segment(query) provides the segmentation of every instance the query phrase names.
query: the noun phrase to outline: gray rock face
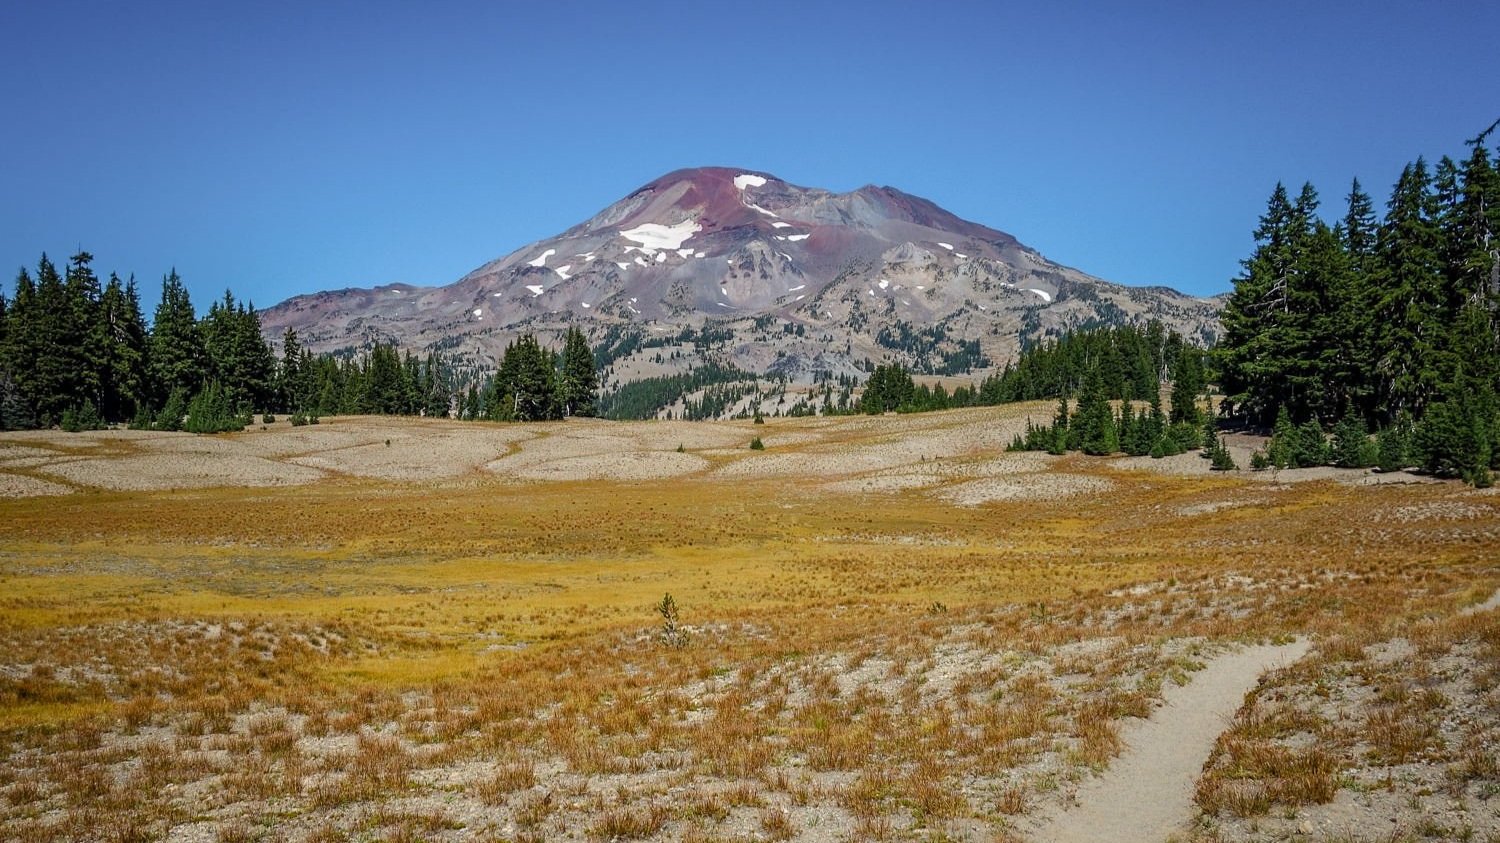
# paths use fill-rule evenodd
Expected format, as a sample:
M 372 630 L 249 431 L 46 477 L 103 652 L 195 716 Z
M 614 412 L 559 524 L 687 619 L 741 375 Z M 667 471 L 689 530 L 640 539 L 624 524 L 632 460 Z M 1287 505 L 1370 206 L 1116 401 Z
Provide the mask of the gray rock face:
M 821 372 L 853 372 L 862 360 L 896 359 L 918 370 L 943 370 L 959 351 L 977 341 L 983 355 L 996 366 L 1015 355 L 1022 337 L 1034 338 L 1084 325 L 1158 320 L 1200 342 L 1215 335 L 1220 299 L 1197 299 L 1162 287 L 1134 288 L 1113 284 L 1050 261 L 1006 233 L 958 218 L 929 201 L 889 187 L 868 186 L 843 194 L 791 185 L 768 174 L 718 167 L 680 170 L 661 177 L 558 236 L 524 246 L 444 287 L 391 286 L 332 291 L 291 298 L 261 314 L 267 337 L 277 342 L 287 326 L 313 351 L 368 348 L 377 342 L 393 342 L 418 354 L 437 349 L 465 364 L 488 369 L 508 341 L 527 331 L 550 343 L 570 325 L 579 325 L 594 341 L 625 336 L 664 339 L 711 324 L 721 341 L 711 348 L 702 342 L 668 362 L 622 367 L 623 379 L 676 370 L 707 358 L 803 380 Z

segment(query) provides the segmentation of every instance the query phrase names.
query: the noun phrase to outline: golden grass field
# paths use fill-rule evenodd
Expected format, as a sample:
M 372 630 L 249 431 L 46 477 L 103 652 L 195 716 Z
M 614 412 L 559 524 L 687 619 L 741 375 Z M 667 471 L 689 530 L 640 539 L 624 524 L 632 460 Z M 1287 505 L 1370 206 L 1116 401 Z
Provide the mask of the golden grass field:
M 1377 483 L 1358 473 L 1208 474 L 1196 454 L 1158 463 L 1001 453 L 1028 414 L 1043 420 L 1052 408 L 1042 404 L 900 417 L 711 423 L 573 421 L 529 426 L 363 418 L 213 437 L 125 432 L 0 434 L 0 583 L 0 838 L 11 840 L 1027 840 L 1041 808 L 1059 805 L 1122 750 L 1118 731 L 1215 655 L 1248 642 L 1310 638 L 1312 655 L 1266 679 L 1227 728 L 1197 787 L 1196 840 L 1500 839 L 1500 611 L 1462 612 L 1500 589 L 1500 495 L 1447 483 Z M 655 603 L 674 596 L 687 641 L 663 641 Z

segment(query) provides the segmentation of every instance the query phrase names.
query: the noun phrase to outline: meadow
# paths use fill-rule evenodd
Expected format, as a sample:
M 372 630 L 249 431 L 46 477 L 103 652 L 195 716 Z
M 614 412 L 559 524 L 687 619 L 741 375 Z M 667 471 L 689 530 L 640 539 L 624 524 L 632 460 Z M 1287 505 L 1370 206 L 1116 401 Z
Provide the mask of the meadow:
M 1003 453 L 1027 418 L 1048 419 L 1050 404 L 900 416 L 709 423 L 571 421 L 527 426 L 349 417 L 213 437 L 127 431 L 0 434 L 0 441 L 0 646 L 0 838 L 22 840 L 1031 840 L 1125 749 L 1120 733 L 1219 656 L 1251 644 L 1307 640 L 1310 654 L 1266 679 L 1238 705 L 1193 791 L 1196 816 L 1182 836 L 1198 840 L 1500 839 L 1500 613 L 1486 603 L 1500 586 L 1500 495 L 1451 483 L 1333 470 L 1212 473 L 1195 453 L 1160 461 Z M 670 593 L 679 626 L 665 631 L 660 602 Z

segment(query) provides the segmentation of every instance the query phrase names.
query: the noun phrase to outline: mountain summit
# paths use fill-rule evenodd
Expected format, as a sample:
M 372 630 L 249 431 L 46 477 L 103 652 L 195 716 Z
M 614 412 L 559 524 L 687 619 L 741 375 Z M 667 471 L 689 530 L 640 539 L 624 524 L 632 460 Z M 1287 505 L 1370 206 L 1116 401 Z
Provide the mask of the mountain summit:
M 555 237 L 527 245 L 441 288 L 399 286 L 327 292 L 291 298 L 261 315 L 272 340 L 289 326 L 314 350 L 358 349 L 393 341 L 410 350 L 438 349 L 486 369 L 508 340 L 525 331 L 548 338 L 576 323 L 594 337 L 667 336 L 715 323 L 724 361 L 755 371 L 774 371 L 796 378 L 822 372 L 853 371 L 865 360 L 895 359 L 919 371 L 957 372 L 987 360 L 998 364 L 1014 354 L 1020 342 L 1081 325 L 1157 319 L 1193 338 L 1208 339 L 1216 329 L 1217 300 L 1199 300 L 1161 287 L 1129 289 L 1054 263 L 1002 231 L 961 219 L 927 200 L 890 187 L 867 186 L 844 194 L 793 185 L 767 173 L 735 168 L 707 167 L 675 171 L 659 178 Z

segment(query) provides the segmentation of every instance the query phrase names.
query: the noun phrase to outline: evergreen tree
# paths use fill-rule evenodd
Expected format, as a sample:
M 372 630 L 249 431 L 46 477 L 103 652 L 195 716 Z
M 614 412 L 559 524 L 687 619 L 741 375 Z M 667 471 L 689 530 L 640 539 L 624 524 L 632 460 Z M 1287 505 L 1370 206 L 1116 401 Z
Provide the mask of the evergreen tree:
M 426 416 L 433 417 L 447 417 L 450 411 L 453 390 L 449 371 L 441 362 L 435 353 L 429 353 L 424 364 L 424 402 L 423 409 Z
M 168 395 L 161 410 L 157 415 L 154 425 L 155 429 L 166 431 L 179 431 L 183 429 L 184 419 L 188 411 L 188 401 L 185 390 L 177 388 Z
M 1283 185 L 1278 183 L 1254 233 L 1257 246 L 1251 257 L 1243 262 L 1244 270 L 1222 312 L 1223 336 L 1218 352 L 1222 384 L 1230 408 L 1258 425 L 1274 417 L 1285 400 L 1285 389 L 1281 381 L 1281 327 L 1290 310 L 1289 291 L 1297 249 L 1304 233 L 1297 228 L 1302 215 L 1294 208 Z
M 5 322 L 4 344 L 0 346 L 0 428 L 9 430 L 30 428 L 36 425 L 30 395 L 28 379 L 32 372 L 30 364 L 36 354 L 29 334 L 35 329 L 33 321 L 35 290 L 33 281 L 26 269 L 22 267 L 15 282 L 15 297 L 8 306 Z
M 288 326 L 283 332 L 282 341 L 282 357 L 276 378 L 279 409 L 285 412 L 291 412 L 305 409 L 310 401 L 309 377 L 311 373 L 303 368 L 302 348 L 296 332 L 292 327 Z
M 1185 349 L 1178 357 L 1173 373 L 1170 422 L 1175 423 L 1180 422 L 1197 425 L 1200 421 L 1199 411 L 1196 405 L 1197 396 L 1205 390 L 1205 377 L 1201 354 L 1195 349 Z
M 1267 449 L 1267 457 L 1271 465 L 1280 468 L 1297 467 L 1296 457 L 1299 451 L 1299 433 L 1291 419 L 1289 411 L 1283 406 L 1279 411 Z
M 898 410 L 909 407 L 915 394 L 915 386 L 909 373 L 900 364 L 882 365 L 876 367 L 867 382 L 860 404 L 861 410 L 867 414 L 879 414 Z
M 562 417 L 561 407 L 558 402 L 555 369 L 551 353 L 541 348 L 534 335 L 525 334 L 507 347 L 490 394 L 497 400 L 492 401 L 491 416 L 499 418 L 507 416 L 516 421 L 537 421 L 558 419 Z
M 567 333 L 563 355 L 562 369 L 559 383 L 562 411 L 565 416 L 591 417 L 597 414 L 598 375 L 595 368 L 594 355 L 588 346 L 582 332 L 575 327 L 570 327 Z
M 1461 190 L 1451 217 L 1450 229 L 1445 235 L 1450 263 L 1448 271 L 1460 301 L 1486 302 L 1492 307 L 1500 303 L 1500 172 L 1490 158 L 1481 138 L 1469 142 L 1473 148 L 1463 168 Z
M 1058 407 L 1051 428 L 1051 441 L 1048 451 L 1055 455 L 1065 454 L 1070 448 L 1070 421 L 1068 399 L 1064 397 L 1059 399 Z
M 1378 457 L 1363 420 L 1357 413 L 1351 410 L 1334 428 L 1331 452 L 1333 464 L 1348 468 L 1367 468 L 1375 464 Z
M 245 421 L 237 414 L 230 395 L 217 381 L 213 380 L 189 402 L 183 427 L 187 432 L 206 434 L 235 431 L 243 429 Z
M 1376 304 L 1380 357 L 1375 361 L 1382 406 L 1389 417 L 1406 410 L 1418 416 L 1436 391 L 1439 373 L 1433 364 L 1441 343 L 1443 284 L 1439 264 L 1440 248 L 1439 231 L 1434 221 L 1435 203 L 1425 162 L 1420 157 L 1414 165 L 1407 165 L 1396 184 L 1377 241 L 1379 299 Z
M 158 395 L 169 396 L 180 389 L 184 394 L 196 394 L 203 383 L 206 363 L 200 331 L 188 292 L 174 269 L 164 277 L 161 300 L 156 309 L 152 322 L 149 359 Z
M 1381 430 L 1377 436 L 1377 465 L 1383 471 L 1388 472 L 1402 470 L 1413 464 L 1411 453 L 1412 426 L 1408 416 L 1403 415 L 1397 417 L 1391 425 Z
M 63 410 L 75 404 L 77 380 L 76 336 L 72 346 L 68 346 L 69 335 L 73 333 L 73 309 L 62 278 L 44 253 L 39 261 L 34 291 L 24 289 L 19 278 L 14 308 L 19 322 L 14 341 L 14 373 L 18 388 L 34 411 L 36 421 L 44 427 L 60 421 Z
M 92 267 L 93 255 L 81 250 L 70 258 L 65 283 L 68 311 L 61 316 L 62 332 L 59 338 L 64 345 L 53 351 L 70 370 L 62 390 L 71 399 L 66 403 L 91 406 L 95 415 L 104 400 L 103 385 L 110 362 L 111 339 L 107 324 L 101 314 L 101 287 Z
M 151 401 L 147 358 L 149 337 L 133 277 L 123 285 L 116 274 L 112 273 L 101 296 L 99 314 L 103 335 L 104 364 L 100 371 L 100 413 L 106 421 L 122 422 L 135 417 Z
M 1108 455 L 1119 451 L 1118 432 L 1108 402 L 1104 397 L 1102 385 L 1097 371 L 1091 370 L 1086 377 L 1078 402 L 1076 413 L 1071 423 L 1077 436 L 1079 450 L 1091 455 Z

